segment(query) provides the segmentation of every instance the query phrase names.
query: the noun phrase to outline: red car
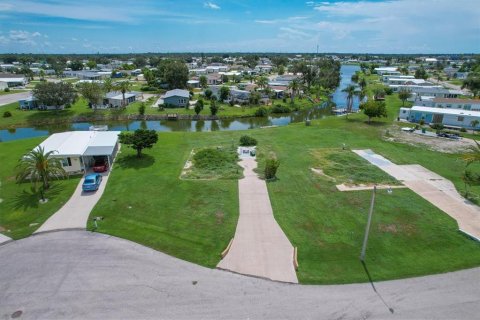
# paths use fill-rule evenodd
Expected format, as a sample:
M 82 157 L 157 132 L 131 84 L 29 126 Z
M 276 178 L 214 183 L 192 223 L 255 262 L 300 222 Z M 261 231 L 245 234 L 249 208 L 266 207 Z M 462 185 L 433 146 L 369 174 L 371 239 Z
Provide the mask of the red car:
M 104 172 L 108 170 L 108 162 L 106 158 L 97 158 L 94 163 L 93 170 L 95 172 Z

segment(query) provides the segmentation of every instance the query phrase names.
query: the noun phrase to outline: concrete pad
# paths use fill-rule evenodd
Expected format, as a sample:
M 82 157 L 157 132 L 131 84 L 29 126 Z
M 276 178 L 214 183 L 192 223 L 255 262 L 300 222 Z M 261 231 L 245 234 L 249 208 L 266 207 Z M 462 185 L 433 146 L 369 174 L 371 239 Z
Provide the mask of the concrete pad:
M 376 165 L 381 169 L 398 179 L 404 181 L 404 185 L 456 220 L 461 231 L 466 233 L 475 239 L 480 239 L 480 208 L 467 200 L 460 195 L 451 181 L 419 165 L 396 165 L 381 156 L 373 154 L 372 150 L 355 150 L 353 151 L 371 163 Z M 378 161 L 381 157 L 385 160 Z
M 0 233 L 0 244 L 13 240 L 11 238 Z
M 257 164 L 254 158 L 245 158 L 240 161 L 240 165 L 244 168 L 244 178 L 239 181 L 239 204 L 240 214 L 234 238 L 230 250 L 217 266 L 218 268 L 232 271 L 243 274 L 256 276 L 284 282 L 298 283 L 293 264 L 293 247 L 274 218 L 267 187 L 265 181 L 259 179 L 254 170 Z
M 341 185 L 336 185 L 336 188 L 340 191 L 353 191 L 372 190 L 374 186 L 358 185 L 350 186 L 343 184 L 339 184 Z M 400 185 L 376 185 L 377 190 L 378 189 L 392 189 L 407 188 L 406 186 Z
M 95 205 L 101 197 L 104 191 L 108 181 L 110 171 L 103 174 L 102 181 L 98 190 L 94 192 L 82 192 L 82 184 L 85 178 L 82 178 L 72 196 L 64 205 L 64 206 L 49 218 L 35 233 L 48 232 L 46 231 L 69 229 L 86 229 L 88 218 Z
M 29 91 L 25 92 L 13 93 L 4 95 L 0 95 L 0 106 L 16 102 L 18 102 L 18 100 L 24 99 L 32 95 L 33 94 Z

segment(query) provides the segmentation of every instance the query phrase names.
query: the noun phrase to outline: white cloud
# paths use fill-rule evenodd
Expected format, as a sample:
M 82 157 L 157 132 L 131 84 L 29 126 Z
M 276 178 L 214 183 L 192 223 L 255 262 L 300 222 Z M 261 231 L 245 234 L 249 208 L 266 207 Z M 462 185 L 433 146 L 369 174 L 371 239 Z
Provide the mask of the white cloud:
M 36 45 L 35 38 L 43 36 L 38 32 L 34 32 L 32 33 L 27 31 L 19 30 L 10 30 L 9 33 L 7 40 L 8 41 L 14 42 L 22 44 L 32 45 Z
M 74 37 L 72 37 L 71 40 L 74 41 L 78 41 L 78 39 Z
M 204 7 L 207 8 L 217 10 L 221 9 L 221 7 L 216 4 L 212 2 L 211 2 L 207 1 L 209 2 L 204 2 Z

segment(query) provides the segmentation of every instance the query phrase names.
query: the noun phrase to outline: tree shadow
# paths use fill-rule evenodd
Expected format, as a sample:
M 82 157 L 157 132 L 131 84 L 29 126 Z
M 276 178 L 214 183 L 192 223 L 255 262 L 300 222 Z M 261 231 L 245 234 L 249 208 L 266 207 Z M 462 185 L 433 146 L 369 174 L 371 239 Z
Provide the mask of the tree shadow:
M 369 271 L 365 262 L 363 261 L 361 261 L 361 263 L 364 269 L 369 281 L 371 285 L 373 290 L 381 300 L 386 307 L 388 308 L 389 312 L 393 314 L 394 313 L 394 309 L 389 306 L 381 295 L 377 290 L 374 284 L 374 282 Z
M 142 154 L 142 157 L 139 158 L 135 155 L 130 155 L 119 158 L 116 162 L 116 166 L 117 165 L 122 168 L 128 168 L 139 169 L 146 168 L 152 166 L 155 162 L 155 158 L 152 156 L 148 154 Z
M 32 208 L 38 208 L 40 199 L 41 199 L 41 195 L 40 190 L 32 185 L 30 188 L 25 188 L 20 192 L 12 199 L 10 201 L 9 205 L 13 208 L 18 210 L 23 209 L 21 210 L 26 210 Z M 52 184 L 49 189 L 44 192 L 45 198 L 50 199 L 58 195 L 62 189 L 60 184 Z

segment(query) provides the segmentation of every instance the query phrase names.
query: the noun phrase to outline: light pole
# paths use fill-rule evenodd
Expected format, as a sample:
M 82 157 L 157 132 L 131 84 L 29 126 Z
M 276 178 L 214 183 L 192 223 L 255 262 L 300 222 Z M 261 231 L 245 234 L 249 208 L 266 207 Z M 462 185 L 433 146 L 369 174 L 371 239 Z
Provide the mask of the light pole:
M 377 187 L 378 186 L 374 185 L 372 193 L 370 208 L 368 218 L 367 224 L 364 237 L 360 259 L 363 263 L 364 262 L 366 253 L 366 250 L 371 223 L 373 212 Z M 388 194 L 392 194 L 392 190 L 393 189 L 389 188 L 387 190 Z

